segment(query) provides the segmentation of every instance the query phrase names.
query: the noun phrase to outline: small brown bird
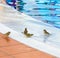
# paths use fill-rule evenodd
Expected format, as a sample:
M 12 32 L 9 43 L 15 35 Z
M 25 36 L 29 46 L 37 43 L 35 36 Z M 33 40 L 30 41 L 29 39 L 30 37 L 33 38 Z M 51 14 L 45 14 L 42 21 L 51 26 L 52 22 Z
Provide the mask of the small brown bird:
M 46 30 L 45 29 L 43 30 L 45 35 L 50 35 L 50 33 Z
M 4 38 L 7 42 L 10 41 L 8 37 L 9 36 L 11 32 L 8 32 L 4 34 L 6 36 Z
M 25 33 L 26 37 L 30 37 L 34 35 L 32 34 L 27 33 L 26 35 Z
M 27 28 L 25 28 L 24 33 L 25 34 L 27 34 L 28 33 Z
M 26 27 L 24 31 L 25 32 L 23 32 L 26 37 L 30 37 L 34 35 L 32 34 L 28 33 L 28 31 Z
M 46 42 L 48 38 L 51 34 L 46 30 L 45 29 L 43 30 L 44 34 L 44 42 Z
M 9 36 L 11 32 L 8 32 L 3 35 Z

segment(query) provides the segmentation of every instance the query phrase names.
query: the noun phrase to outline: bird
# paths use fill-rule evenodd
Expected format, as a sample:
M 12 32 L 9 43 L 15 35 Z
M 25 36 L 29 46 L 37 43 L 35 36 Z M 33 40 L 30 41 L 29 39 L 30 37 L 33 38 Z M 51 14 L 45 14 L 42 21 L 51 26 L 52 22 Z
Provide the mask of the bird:
M 45 29 L 43 30 L 44 34 L 44 38 L 43 42 L 46 42 L 48 38 L 51 34 Z
M 5 35 L 4 39 L 8 42 L 10 41 L 9 38 L 8 38 L 11 32 L 8 32 L 3 35 Z
M 27 28 L 25 28 L 24 33 L 25 34 L 29 33 L 28 32 Z
M 45 35 L 50 35 L 50 33 L 45 29 L 43 30 Z
M 11 32 L 8 32 L 3 35 L 9 36 Z
M 26 37 L 30 37 L 34 35 L 32 34 L 28 33 L 28 31 L 26 27 L 24 31 L 25 32 L 23 32 Z

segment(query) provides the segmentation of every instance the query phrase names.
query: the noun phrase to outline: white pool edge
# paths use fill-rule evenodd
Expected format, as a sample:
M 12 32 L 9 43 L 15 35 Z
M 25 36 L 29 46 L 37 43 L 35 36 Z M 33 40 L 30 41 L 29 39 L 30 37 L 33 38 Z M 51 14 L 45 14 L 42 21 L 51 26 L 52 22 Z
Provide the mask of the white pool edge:
M 2 33 L 4 33 L 10 31 L 11 32 L 11 36 L 9 36 L 13 38 L 13 39 L 18 41 L 31 47 L 36 49 L 47 53 L 57 57 L 60 57 L 60 49 L 56 48 L 42 42 L 40 42 L 36 40 L 29 38 L 27 39 L 23 37 L 21 37 L 19 33 L 11 29 L 0 23 L 0 28 L 1 26 L 0 31 Z

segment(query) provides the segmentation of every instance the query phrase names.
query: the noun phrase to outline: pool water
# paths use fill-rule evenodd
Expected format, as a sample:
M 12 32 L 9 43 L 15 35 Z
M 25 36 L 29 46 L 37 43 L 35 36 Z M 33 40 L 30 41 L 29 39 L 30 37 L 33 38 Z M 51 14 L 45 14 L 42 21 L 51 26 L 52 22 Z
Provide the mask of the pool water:
M 22 12 L 23 12 L 29 15 L 38 20 L 40 20 L 44 22 L 46 22 L 53 25 L 54 26 L 60 28 L 60 6 L 56 5 L 49 5 L 40 3 L 40 5 L 38 1 L 38 3 L 34 1 L 30 1 L 28 2 L 27 0 L 25 1 L 23 0 L 23 2 L 27 3 L 23 5 L 22 6 L 19 10 Z M 22 10 L 21 11 L 21 9 L 22 9 Z
M 56 27 L 59 28 L 60 28 L 60 6 L 58 5 L 52 5 L 41 3 L 40 4 L 39 0 L 38 1 L 34 0 L 21 0 L 20 4 L 19 4 L 18 8 L 19 6 L 19 11 L 31 16 L 32 17 L 38 20 L 40 20 L 47 23 L 51 24 Z M 19 1 L 20 1 L 20 0 L 19 0 Z

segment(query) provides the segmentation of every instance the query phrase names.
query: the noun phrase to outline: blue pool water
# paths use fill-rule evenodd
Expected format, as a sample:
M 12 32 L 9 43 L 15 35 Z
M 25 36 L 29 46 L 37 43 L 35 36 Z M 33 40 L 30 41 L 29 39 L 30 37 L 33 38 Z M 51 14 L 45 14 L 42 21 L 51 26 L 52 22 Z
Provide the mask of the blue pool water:
M 60 6 L 56 5 L 51 5 L 38 2 L 41 0 L 18 0 L 21 1 L 19 7 L 19 11 L 25 13 L 38 20 L 40 20 L 47 23 L 51 24 L 56 27 L 60 28 Z M 43 1 L 42 0 L 42 2 L 43 2 Z M 24 3 L 25 3 L 25 4 L 24 5 Z

